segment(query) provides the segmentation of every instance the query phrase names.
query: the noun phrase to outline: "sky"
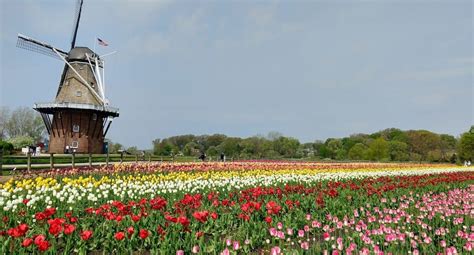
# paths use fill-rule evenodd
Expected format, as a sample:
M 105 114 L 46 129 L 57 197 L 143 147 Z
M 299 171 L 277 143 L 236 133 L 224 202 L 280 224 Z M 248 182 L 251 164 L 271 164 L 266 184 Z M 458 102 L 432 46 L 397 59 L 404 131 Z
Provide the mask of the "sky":
M 120 117 L 115 119 L 107 137 L 128 146 L 151 148 L 153 139 L 183 134 L 222 134 L 245 137 L 277 131 L 305 142 L 360 133 L 369 133 L 392 127 L 403 129 L 424 129 L 457 136 L 474 124 L 474 35 L 473 2 L 469 0 L 423 1 L 180 1 L 115 1 L 85 0 L 76 45 L 93 48 L 97 37 L 109 43 L 108 47 L 95 46 L 98 53 L 118 52 L 105 58 L 107 96 L 112 105 L 120 108 Z M 0 105 L 12 108 L 23 106 L 32 107 L 35 102 L 54 101 L 63 64 L 56 59 L 16 48 L 17 32 L 45 42 L 58 48 L 69 50 L 75 6 L 74 0 L 51 1 L 0 0 Z

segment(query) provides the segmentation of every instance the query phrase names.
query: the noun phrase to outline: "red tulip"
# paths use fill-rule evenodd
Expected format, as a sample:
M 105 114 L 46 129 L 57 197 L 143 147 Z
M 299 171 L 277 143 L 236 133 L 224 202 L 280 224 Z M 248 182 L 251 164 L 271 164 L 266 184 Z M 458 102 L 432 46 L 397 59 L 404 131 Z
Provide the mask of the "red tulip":
M 268 215 L 265 219 L 265 223 L 266 222 L 269 224 L 271 224 L 272 220 L 273 219 L 269 216 Z
M 200 212 L 195 212 L 193 213 L 193 217 L 200 222 L 204 223 L 205 221 L 206 223 L 209 214 L 208 211 L 204 211 Z
M 37 245 L 37 246 L 40 251 L 44 251 L 48 250 L 48 249 L 50 245 L 48 241 L 42 241 L 38 244 Z
M 134 232 L 134 227 L 133 226 L 129 226 L 131 227 L 127 228 L 127 231 L 130 237 Z
M 119 241 L 124 239 L 125 235 L 123 232 L 117 232 L 114 237 L 115 237 L 115 239 Z
M 41 235 L 36 235 L 38 236 L 34 237 L 34 242 L 36 246 L 37 244 L 37 246 L 42 242 L 46 240 L 44 239 L 46 239 L 44 235 L 40 234 Z
M 27 247 L 31 245 L 33 243 L 33 239 L 29 238 L 27 238 L 23 240 L 22 245 L 23 247 Z
M 149 231 L 145 229 L 141 229 L 139 233 L 139 237 L 142 239 L 146 239 L 149 235 Z
M 90 230 L 84 230 L 86 231 L 82 231 L 80 235 L 82 240 L 86 241 L 92 237 L 93 232 Z
M 177 222 L 179 222 L 183 227 L 187 227 L 190 223 L 189 218 L 188 220 L 186 216 L 180 216 L 177 218 Z
M 75 226 L 71 224 L 65 224 L 64 227 L 64 234 L 68 235 L 72 234 L 75 230 Z

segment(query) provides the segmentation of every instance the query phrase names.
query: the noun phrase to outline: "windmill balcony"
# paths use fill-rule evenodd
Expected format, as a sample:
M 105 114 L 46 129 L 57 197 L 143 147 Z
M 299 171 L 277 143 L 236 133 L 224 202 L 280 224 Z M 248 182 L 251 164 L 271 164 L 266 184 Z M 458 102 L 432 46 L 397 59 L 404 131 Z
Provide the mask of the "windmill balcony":
M 104 113 L 111 117 L 119 117 L 119 109 L 114 107 L 108 106 L 101 106 L 89 104 L 70 103 L 66 102 L 60 103 L 49 102 L 47 103 L 34 103 L 34 109 L 40 112 L 45 112 L 43 113 L 51 114 L 56 111 L 61 109 L 80 110 L 89 110 Z

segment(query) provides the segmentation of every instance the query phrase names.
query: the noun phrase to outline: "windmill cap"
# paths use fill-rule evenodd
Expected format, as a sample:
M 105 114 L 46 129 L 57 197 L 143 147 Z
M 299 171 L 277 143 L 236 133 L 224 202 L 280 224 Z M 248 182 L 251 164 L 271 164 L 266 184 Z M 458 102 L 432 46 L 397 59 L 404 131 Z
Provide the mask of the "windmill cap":
M 74 47 L 68 54 L 68 61 L 78 60 L 81 61 L 87 61 L 87 59 L 86 54 L 88 54 L 90 56 L 97 55 L 92 50 L 86 47 Z

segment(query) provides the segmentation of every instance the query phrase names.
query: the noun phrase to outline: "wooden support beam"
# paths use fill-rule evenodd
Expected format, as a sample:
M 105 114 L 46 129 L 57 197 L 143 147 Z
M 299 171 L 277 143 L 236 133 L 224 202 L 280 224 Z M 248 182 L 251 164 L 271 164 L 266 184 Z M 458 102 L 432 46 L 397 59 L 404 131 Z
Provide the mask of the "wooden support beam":
M 92 139 L 94 137 L 98 122 L 99 122 L 99 116 L 97 116 L 96 121 L 94 125 L 94 127 L 91 137 Z
M 61 129 L 62 129 L 63 136 L 65 136 L 66 132 L 65 134 L 65 131 L 63 123 L 63 117 L 61 112 L 59 112 L 58 115 L 61 121 L 60 120 L 61 125 Z
M 107 120 L 106 116 L 104 119 L 103 117 L 102 127 L 101 125 L 102 128 L 103 129 L 98 131 L 102 131 L 102 132 L 98 132 L 97 134 L 97 138 L 100 138 L 101 135 L 103 135 L 103 132 L 102 134 L 105 124 Z
M 28 172 L 31 171 L 31 154 L 28 150 L 27 157 L 27 168 Z
M 78 135 L 80 139 L 81 137 L 82 123 L 81 124 L 82 120 L 82 117 L 81 119 L 82 115 L 82 111 L 80 112 L 79 113 L 79 133 Z
M 71 111 L 70 114 L 70 123 L 71 133 L 71 137 L 72 139 L 74 135 L 73 128 L 73 115 Z
M 103 137 L 105 137 L 109 129 L 112 122 L 110 121 L 109 121 L 106 129 L 103 135 Z
M 54 153 L 50 153 L 50 168 L 51 170 L 54 169 Z
M 94 113 L 89 115 L 89 119 L 87 131 L 87 136 L 90 137 L 89 133 L 90 131 L 90 125 L 92 121 L 92 117 Z

